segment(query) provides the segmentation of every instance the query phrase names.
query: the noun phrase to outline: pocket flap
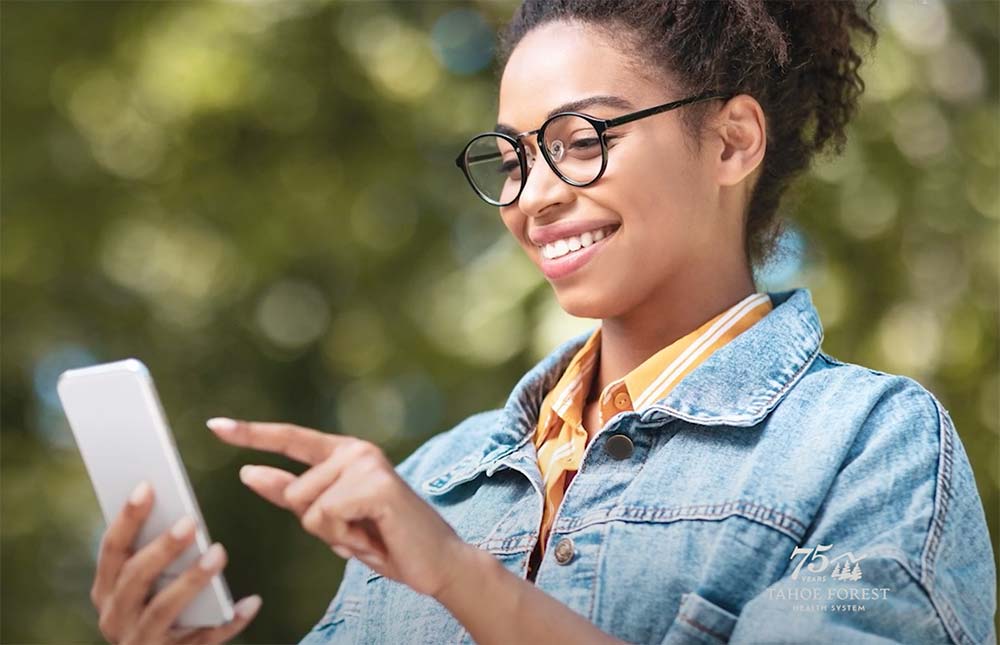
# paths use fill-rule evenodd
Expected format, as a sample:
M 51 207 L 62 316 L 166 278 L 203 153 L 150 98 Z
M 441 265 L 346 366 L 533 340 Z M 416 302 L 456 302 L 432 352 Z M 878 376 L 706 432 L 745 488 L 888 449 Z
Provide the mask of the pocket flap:
M 667 645 L 677 643 L 701 643 L 707 645 L 715 645 L 728 642 L 737 621 L 737 616 L 693 592 L 683 594 L 677 615 L 661 645 Z

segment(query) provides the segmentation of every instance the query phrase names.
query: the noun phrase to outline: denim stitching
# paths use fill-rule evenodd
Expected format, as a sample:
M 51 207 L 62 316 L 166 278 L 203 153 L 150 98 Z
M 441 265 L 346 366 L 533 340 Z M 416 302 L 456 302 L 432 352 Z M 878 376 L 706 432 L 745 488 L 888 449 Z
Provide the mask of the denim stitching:
M 598 547 L 595 564 L 595 582 L 591 586 L 591 594 L 589 610 L 587 614 L 592 622 L 596 619 L 595 610 L 597 591 L 598 586 L 600 585 L 601 579 L 599 568 L 604 561 L 604 548 L 608 541 L 607 537 L 611 524 L 607 523 L 602 533 Z
M 718 640 L 723 643 L 727 643 L 728 639 L 723 635 L 703 625 L 702 625 L 692 618 L 686 615 L 681 615 L 680 619 L 697 630 L 706 634 Z
M 738 423 L 749 419 L 759 422 L 768 410 L 791 389 L 808 369 L 819 354 L 824 335 L 821 331 L 817 345 L 801 367 L 790 377 L 788 381 L 763 404 L 758 408 L 741 415 L 720 416 L 712 417 L 694 416 L 684 413 L 669 406 L 663 405 L 657 406 L 670 411 L 675 417 L 701 425 L 718 424 L 722 425 Z
M 479 542 L 476 547 L 487 550 L 494 554 L 507 555 L 513 555 L 528 550 L 539 537 L 539 533 L 537 532 L 525 533 L 515 536 L 498 539 L 486 539 Z
M 953 449 L 952 440 L 947 421 L 936 399 L 934 401 L 939 423 L 939 433 L 941 445 L 937 478 L 937 487 L 934 505 L 934 513 L 922 560 L 922 576 L 927 587 L 932 589 L 934 580 L 933 564 L 936 557 L 944 527 L 944 520 L 948 510 L 951 494 L 951 482 L 953 466 Z
M 341 613 L 345 616 L 360 616 L 361 612 L 362 602 L 360 599 L 353 597 L 345 597 L 341 607 Z
M 915 582 L 918 588 L 925 593 L 932 608 L 936 611 L 947 634 L 953 641 L 962 645 L 977 645 L 962 626 L 949 602 L 944 597 L 938 597 L 934 591 L 925 585 L 924 577 L 918 574 L 910 565 L 906 554 L 896 549 L 877 548 L 865 553 L 865 557 L 880 557 L 894 562 L 902 568 Z
M 492 552 L 498 551 L 490 546 L 499 543 L 500 547 L 499 550 L 506 553 L 506 550 L 514 546 L 519 541 L 523 540 L 525 536 L 508 536 L 501 538 L 495 537 L 501 527 L 510 517 L 514 513 L 519 510 L 515 504 L 494 526 L 476 545 L 479 548 L 488 550 Z M 535 535 L 534 533 L 529 535 Z
M 582 517 L 570 518 L 562 522 L 554 530 L 565 533 L 581 529 L 596 524 L 619 520 L 635 522 L 668 523 L 686 520 L 720 520 L 735 516 L 745 518 L 781 532 L 797 541 L 801 541 L 806 529 L 805 523 L 793 516 L 768 506 L 745 500 L 734 500 L 716 504 L 709 504 L 678 507 L 650 507 L 628 506 L 616 507 L 592 513 Z
M 934 505 L 935 509 L 922 560 L 920 581 L 924 587 L 931 603 L 939 614 L 946 630 L 957 643 L 975 643 L 946 598 L 938 594 L 934 586 L 934 563 L 943 533 L 945 516 L 949 509 L 949 503 L 952 496 L 951 485 L 953 470 L 953 452 L 954 448 L 952 434 L 953 426 L 937 398 L 930 394 L 938 416 L 941 446 Z

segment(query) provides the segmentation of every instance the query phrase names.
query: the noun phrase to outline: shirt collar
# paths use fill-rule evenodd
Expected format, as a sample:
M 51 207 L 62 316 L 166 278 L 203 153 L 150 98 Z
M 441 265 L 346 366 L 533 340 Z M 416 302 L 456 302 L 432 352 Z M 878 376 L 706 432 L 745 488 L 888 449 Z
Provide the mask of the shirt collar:
M 581 424 L 587 397 L 597 397 L 602 424 L 619 412 L 626 409 L 641 412 L 666 397 L 667 392 L 684 380 L 684 376 L 694 370 L 714 352 L 766 316 L 773 308 L 768 293 L 757 292 L 748 296 L 716 315 L 682 337 L 662 348 L 626 374 L 605 386 L 602 392 L 592 392 L 592 380 L 598 368 L 602 327 L 597 327 L 575 354 L 557 384 L 548 394 L 542 408 L 543 419 L 549 419 L 549 426 L 557 417 L 574 426 Z M 547 432 L 540 427 L 535 439 L 537 445 L 546 438 Z M 619 402 L 618 397 L 623 397 L 625 401 Z
M 664 396 L 654 401 L 642 414 L 644 421 L 656 414 L 667 415 L 703 425 L 753 426 L 762 420 L 782 399 L 819 353 L 824 332 L 810 292 L 806 287 L 777 292 L 767 292 L 774 308 L 769 314 L 715 352 Z M 596 330 L 592 329 L 566 340 L 528 371 L 515 386 L 504 407 L 508 443 L 520 443 L 533 433 L 542 400 L 558 381 L 571 361 Z

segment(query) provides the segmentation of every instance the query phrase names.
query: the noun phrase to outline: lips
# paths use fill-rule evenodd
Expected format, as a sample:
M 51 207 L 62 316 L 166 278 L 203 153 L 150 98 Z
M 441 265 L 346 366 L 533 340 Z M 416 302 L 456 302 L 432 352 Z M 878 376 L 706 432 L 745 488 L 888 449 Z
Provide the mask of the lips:
M 620 226 L 616 226 L 610 233 L 600 240 L 595 242 L 589 246 L 556 258 L 550 259 L 539 253 L 539 262 L 541 270 L 549 280 L 557 280 L 571 274 L 584 266 L 603 250 L 608 243 L 617 236 Z

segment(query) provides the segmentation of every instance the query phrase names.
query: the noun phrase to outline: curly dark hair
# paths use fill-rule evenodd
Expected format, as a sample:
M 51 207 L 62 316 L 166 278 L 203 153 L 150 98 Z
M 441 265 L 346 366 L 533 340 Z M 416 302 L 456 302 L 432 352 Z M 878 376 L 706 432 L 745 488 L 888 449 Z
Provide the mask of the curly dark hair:
M 793 180 L 808 168 L 814 156 L 832 144 L 834 154 L 841 154 L 846 141 L 845 127 L 854 114 L 865 85 L 857 71 L 863 61 L 851 39 L 857 32 L 868 36 L 873 48 L 878 38 L 872 19 L 873 0 L 863 9 L 852 0 L 524 0 L 499 36 L 497 74 L 501 74 L 515 46 L 531 29 L 555 20 L 578 21 L 608 37 L 636 62 L 635 69 L 643 75 L 652 61 L 658 82 L 672 81 L 670 88 L 685 95 L 716 91 L 751 94 L 763 108 L 767 125 L 767 151 L 745 215 L 744 248 L 750 269 L 767 264 L 775 253 L 785 225 L 777 211 L 781 198 Z M 707 104 L 694 104 L 679 113 L 690 143 L 698 150 Z

